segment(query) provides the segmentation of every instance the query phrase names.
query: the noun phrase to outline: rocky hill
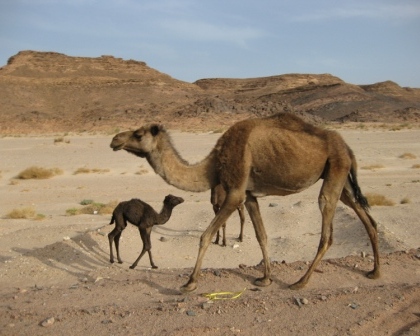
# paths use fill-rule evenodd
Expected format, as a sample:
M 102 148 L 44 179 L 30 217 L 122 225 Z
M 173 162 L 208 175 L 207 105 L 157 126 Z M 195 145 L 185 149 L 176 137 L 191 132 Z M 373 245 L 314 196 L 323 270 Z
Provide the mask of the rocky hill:
M 268 77 L 244 79 L 202 79 L 192 83 L 180 81 L 149 67 L 143 62 L 106 56 L 96 58 L 72 57 L 53 52 L 22 51 L 8 60 L 8 64 L 0 69 L 0 133 L 34 133 L 66 131 L 104 131 L 119 128 L 133 128 L 145 122 L 156 121 L 165 123 L 170 127 L 182 129 L 204 129 L 225 127 L 238 120 L 254 116 L 264 116 L 285 111 L 295 113 L 315 122 L 333 121 L 384 122 L 420 122 L 420 89 L 404 88 L 390 81 L 368 85 L 354 85 L 328 74 L 291 74 Z

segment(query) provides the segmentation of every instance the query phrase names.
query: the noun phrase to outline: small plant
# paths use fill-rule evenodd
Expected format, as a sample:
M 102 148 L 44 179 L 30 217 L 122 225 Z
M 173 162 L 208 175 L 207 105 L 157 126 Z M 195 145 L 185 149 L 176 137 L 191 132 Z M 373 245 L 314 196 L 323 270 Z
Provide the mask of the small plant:
M 81 174 L 85 174 L 90 173 L 90 169 L 82 167 L 83 168 L 79 168 L 72 174 L 74 175 Z
M 407 197 L 403 198 L 400 202 L 400 204 L 407 204 L 411 203 L 411 200 Z
M 80 209 L 75 208 L 71 208 L 66 210 L 66 214 L 69 216 L 73 216 L 78 214 L 79 210 Z
M 82 205 L 88 205 L 93 203 L 93 200 L 86 199 L 84 200 L 83 200 L 79 203 Z
M 384 195 L 373 193 L 367 193 L 366 195 L 369 205 L 374 206 L 392 206 L 396 204 L 391 200 L 387 199 Z
M 78 168 L 73 174 L 74 175 L 80 174 L 97 173 L 102 173 L 109 172 L 109 169 L 101 169 L 97 168 L 91 169 L 83 167 L 82 168 Z
M 138 167 L 140 168 L 139 171 L 138 171 L 134 174 L 141 175 L 146 174 L 148 173 L 148 169 L 147 169 L 142 166 Z
M 19 179 L 47 179 L 57 175 L 63 174 L 62 170 L 58 168 L 55 168 L 49 169 L 36 166 L 32 166 L 24 170 L 17 175 L 18 180 Z
M 66 144 L 70 143 L 70 140 L 68 140 L 63 137 L 58 137 L 60 138 L 55 138 L 54 140 L 54 144 L 59 143 L 68 143 Z
M 35 220 L 41 221 L 39 220 L 44 220 L 46 216 L 43 214 L 36 214 L 36 215 L 34 219 Z
M 94 202 L 90 200 L 84 200 L 88 202 L 87 204 L 82 204 L 83 200 L 80 204 L 84 205 L 84 207 L 82 208 L 71 208 L 66 210 L 66 214 L 70 216 L 72 216 L 82 214 L 111 214 L 117 205 L 119 201 L 112 201 L 108 203 L 107 204 Z
M 416 159 L 416 156 L 414 154 L 410 153 L 404 153 L 400 155 L 399 158 L 404 159 Z
M 25 219 L 34 218 L 36 214 L 35 209 L 31 207 L 25 207 L 27 208 L 14 209 L 6 215 L 7 218 L 14 219 Z
M 374 170 L 384 168 L 384 166 L 380 164 L 371 164 L 373 165 L 365 166 L 361 167 L 361 169 L 368 170 Z

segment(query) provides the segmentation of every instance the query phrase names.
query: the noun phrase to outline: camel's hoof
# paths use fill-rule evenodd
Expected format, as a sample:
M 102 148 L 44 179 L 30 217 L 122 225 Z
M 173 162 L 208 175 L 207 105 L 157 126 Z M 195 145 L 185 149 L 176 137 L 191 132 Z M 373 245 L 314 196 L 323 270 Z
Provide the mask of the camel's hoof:
M 128 268 L 133 269 L 135 269 L 136 266 L 132 265 Z
M 289 286 L 290 289 L 294 290 L 298 290 L 303 288 L 304 286 L 305 288 L 306 283 L 304 283 L 299 281 Z
M 152 266 L 152 269 L 158 269 L 158 266 L 154 266 L 156 265 Z
M 118 261 L 119 264 L 122 264 L 124 262 L 122 261 Z
M 114 260 L 110 260 L 110 263 L 114 263 Z
M 365 275 L 370 279 L 378 279 L 380 276 L 380 272 L 378 270 L 374 270 L 369 272 Z
M 189 293 L 195 291 L 197 288 L 197 284 L 194 282 L 190 283 L 187 283 L 187 284 L 180 287 L 180 291 L 183 293 Z
M 270 285 L 271 285 L 272 281 L 270 278 L 259 278 L 254 281 L 254 283 L 255 285 L 261 287 L 266 287 Z

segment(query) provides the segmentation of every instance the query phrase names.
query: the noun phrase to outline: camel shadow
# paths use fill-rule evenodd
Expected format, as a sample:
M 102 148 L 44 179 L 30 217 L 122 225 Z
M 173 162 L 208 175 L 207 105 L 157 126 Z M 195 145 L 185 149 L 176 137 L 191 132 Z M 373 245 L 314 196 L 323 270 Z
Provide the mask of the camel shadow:
M 18 247 L 13 248 L 12 250 L 22 255 L 37 259 L 49 269 L 55 269 L 68 274 L 78 279 L 85 278 L 89 280 L 94 280 L 89 276 L 89 272 L 93 271 L 98 268 L 102 267 L 109 263 L 107 259 L 107 254 L 91 236 L 89 233 L 83 233 L 68 240 L 58 242 L 45 246 L 41 248 L 29 249 Z

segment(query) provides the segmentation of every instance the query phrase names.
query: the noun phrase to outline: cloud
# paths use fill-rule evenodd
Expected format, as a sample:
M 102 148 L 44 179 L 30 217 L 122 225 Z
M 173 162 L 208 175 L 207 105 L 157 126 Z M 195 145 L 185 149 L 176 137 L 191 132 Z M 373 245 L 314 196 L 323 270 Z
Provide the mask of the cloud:
M 416 19 L 420 18 L 420 3 L 415 2 L 411 3 L 384 4 L 380 2 L 372 3 L 367 2 L 361 3 L 352 3 L 350 2 L 339 7 L 333 7 L 316 10 L 310 13 L 304 13 L 293 17 L 292 20 L 300 22 L 317 21 L 335 19 L 351 19 L 355 18 L 378 19 L 407 20 L 405 19 Z
M 266 34 L 260 29 L 249 27 L 240 27 L 228 26 L 224 24 L 217 24 L 202 22 L 191 20 L 171 20 L 167 21 L 161 22 L 161 27 L 169 33 L 175 35 L 179 38 L 200 41 L 212 41 L 233 43 L 242 46 L 246 46 L 249 40 L 258 39 Z

